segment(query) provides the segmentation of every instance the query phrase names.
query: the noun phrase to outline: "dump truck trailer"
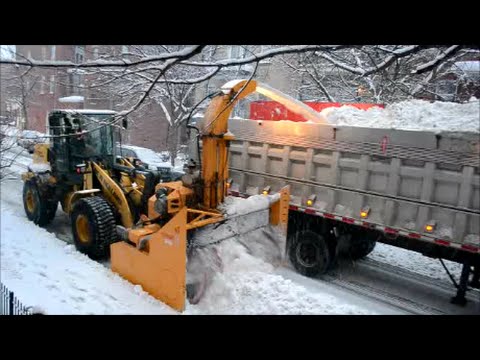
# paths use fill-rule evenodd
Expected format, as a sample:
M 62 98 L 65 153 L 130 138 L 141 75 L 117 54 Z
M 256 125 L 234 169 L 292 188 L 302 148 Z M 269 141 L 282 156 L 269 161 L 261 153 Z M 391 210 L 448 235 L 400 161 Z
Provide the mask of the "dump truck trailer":
M 326 125 L 285 121 L 260 121 L 229 119 L 229 129 L 236 135 L 229 148 L 230 180 L 230 194 L 241 197 L 279 191 L 284 185 L 290 185 L 291 194 L 287 246 L 290 259 L 297 270 L 310 277 L 326 272 L 335 262 L 335 258 L 343 253 L 357 260 L 372 251 L 376 241 L 422 253 L 427 256 L 454 261 L 464 265 L 453 302 L 463 305 L 471 274 L 471 287 L 478 287 L 480 267 L 480 137 L 476 133 L 411 131 Z

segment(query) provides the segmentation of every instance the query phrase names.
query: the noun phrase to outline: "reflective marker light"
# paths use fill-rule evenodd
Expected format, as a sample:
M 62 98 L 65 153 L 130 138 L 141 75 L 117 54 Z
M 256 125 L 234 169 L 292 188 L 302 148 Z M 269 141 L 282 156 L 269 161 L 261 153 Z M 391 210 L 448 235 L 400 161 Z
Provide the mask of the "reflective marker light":
M 369 215 L 370 211 L 370 207 L 366 206 L 367 207 L 362 208 L 360 212 L 361 219 L 362 218 L 367 218 Z
M 263 190 L 263 192 L 262 190 L 263 195 L 268 195 L 270 192 L 271 188 L 270 186 L 266 186 Z
M 426 232 L 431 233 L 433 232 L 436 226 L 436 222 L 432 220 L 427 223 L 426 224 L 424 228 Z
M 307 206 L 311 206 L 315 203 L 316 199 L 316 195 L 314 194 L 312 194 L 307 200 L 306 202 Z

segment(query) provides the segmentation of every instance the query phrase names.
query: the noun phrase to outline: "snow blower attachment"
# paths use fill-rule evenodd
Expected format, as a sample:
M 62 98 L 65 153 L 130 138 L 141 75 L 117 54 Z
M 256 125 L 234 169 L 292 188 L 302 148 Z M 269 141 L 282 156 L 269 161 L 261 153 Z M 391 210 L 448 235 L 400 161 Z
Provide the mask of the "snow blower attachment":
M 201 159 L 201 167 L 191 162 L 182 181 L 156 184 L 155 194 L 148 199 L 148 215 L 141 218 L 138 224 L 128 229 L 117 225 L 117 232 L 122 241 L 111 245 L 111 269 L 134 284 L 140 284 L 148 293 L 179 311 L 184 311 L 186 297 L 193 303 L 198 302 L 204 292 L 212 272 L 221 268 L 221 261 L 215 261 L 215 251 L 211 251 L 215 244 L 231 239 L 240 241 L 254 253 L 259 248 L 267 245 L 262 243 L 271 242 L 283 252 L 286 233 L 290 197 L 289 187 L 284 187 L 279 193 L 271 195 L 259 195 L 246 199 L 226 197 L 228 190 L 228 143 L 235 138 L 228 130 L 228 120 L 232 109 L 236 102 L 256 90 L 257 86 L 255 81 L 240 80 L 227 83 L 212 100 L 205 114 L 200 130 L 203 149 Z

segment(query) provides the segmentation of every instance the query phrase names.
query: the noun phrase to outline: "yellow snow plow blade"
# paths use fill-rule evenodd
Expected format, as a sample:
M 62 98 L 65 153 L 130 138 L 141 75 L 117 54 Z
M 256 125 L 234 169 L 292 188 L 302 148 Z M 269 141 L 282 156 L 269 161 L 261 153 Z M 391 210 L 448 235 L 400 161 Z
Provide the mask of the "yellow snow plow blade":
M 185 307 L 185 290 L 187 253 L 186 252 L 186 241 L 187 207 L 177 213 L 169 222 L 162 227 L 155 225 L 147 226 L 140 229 L 134 229 L 129 232 L 129 240 L 137 245 L 135 246 L 126 242 L 118 242 L 111 245 L 111 269 L 132 283 L 141 285 L 145 291 L 178 311 L 183 311 Z
M 192 224 L 196 222 L 197 218 L 188 219 L 189 209 L 184 207 L 169 221 L 162 227 L 157 224 L 147 225 L 137 229 L 129 229 L 128 234 L 128 242 L 118 242 L 111 245 L 111 269 L 132 283 L 141 285 L 143 289 L 154 297 L 170 306 L 181 313 L 185 308 L 187 282 L 187 229 L 192 229 Z M 289 196 L 289 187 L 284 187 L 267 210 L 268 218 L 267 225 L 271 225 L 279 229 L 284 236 L 286 232 L 288 218 Z M 219 238 L 215 239 L 215 229 L 209 229 L 209 238 L 213 244 L 237 236 L 238 232 L 230 234 L 219 231 Z M 203 283 L 195 287 L 195 294 L 189 294 L 189 300 L 201 298 L 207 285 Z M 228 217 L 220 216 L 216 222 L 229 221 Z M 207 270 L 201 269 L 201 278 L 205 279 Z M 200 229 L 213 228 L 216 224 L 211 224 Z M 261 226 L 249 228 L 249 231 L 258 230 Z M 199 275 L 196 267 L 194 276 Z M 195 239 L 191 247 L 195 247 Z M 239 215 L 236 220 L 245 215 Z M 201 247 L 205 247 L 211 244 L 205 244 Z M 188 261 L 195 261 L 190 257 Z

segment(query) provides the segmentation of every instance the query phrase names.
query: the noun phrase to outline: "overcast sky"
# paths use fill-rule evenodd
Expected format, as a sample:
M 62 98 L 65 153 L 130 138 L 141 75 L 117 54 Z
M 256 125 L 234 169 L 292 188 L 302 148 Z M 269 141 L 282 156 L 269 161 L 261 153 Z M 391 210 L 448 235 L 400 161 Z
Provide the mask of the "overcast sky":
M 0 45 L 0 58 L 3 59 L 12 59 L 14 58 L 15 46 L 16 45 Z

